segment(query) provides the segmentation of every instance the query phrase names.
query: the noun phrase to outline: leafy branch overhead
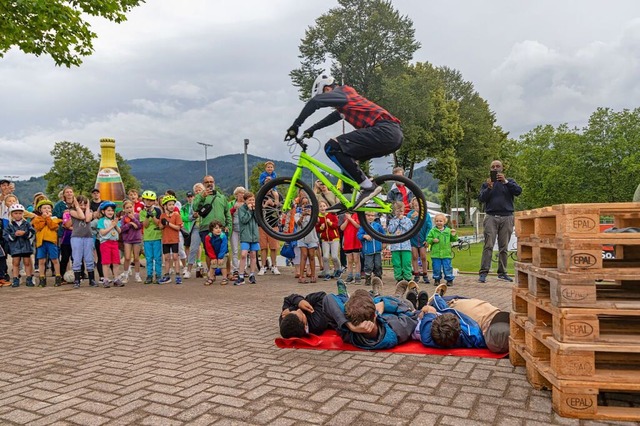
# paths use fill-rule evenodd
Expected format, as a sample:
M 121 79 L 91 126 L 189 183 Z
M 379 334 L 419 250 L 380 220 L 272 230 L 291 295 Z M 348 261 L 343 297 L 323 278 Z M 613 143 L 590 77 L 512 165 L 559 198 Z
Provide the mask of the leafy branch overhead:
M 146 0 L 76 0 L 72 1 L 56 0 L 35 0 L 31 1 L 0 1 L 0 58 L 14 46 L 25 53 L 39 56 L 45 54 L 51 56 L 57 66 L 79 66 L 82 62 L 82 58 L 90 55 L 94 52 L 93 41 L 97 36 L 83 15 L 101 17 L 116 23 L 120 23 L 126 20 L 126 14 Z

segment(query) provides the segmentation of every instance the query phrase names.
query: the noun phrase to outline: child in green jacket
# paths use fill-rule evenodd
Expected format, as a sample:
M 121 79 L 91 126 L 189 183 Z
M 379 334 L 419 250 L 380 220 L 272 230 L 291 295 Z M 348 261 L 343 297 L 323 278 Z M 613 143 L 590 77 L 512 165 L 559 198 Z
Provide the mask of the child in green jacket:
M 447 287 L 453 285 L 454 275 L 451 261 L 452 257 L 452 252 L 451 243 L 458 240 L 455 229 L 445 227 L 447 220 L 446 216 L 442 213 L 435 215 L 434 220 L 435 226 L 429 231 L 426 242 L 431 246 L 431 254 L 433 271 L 434 285 L 440 285 L 443 269 Z

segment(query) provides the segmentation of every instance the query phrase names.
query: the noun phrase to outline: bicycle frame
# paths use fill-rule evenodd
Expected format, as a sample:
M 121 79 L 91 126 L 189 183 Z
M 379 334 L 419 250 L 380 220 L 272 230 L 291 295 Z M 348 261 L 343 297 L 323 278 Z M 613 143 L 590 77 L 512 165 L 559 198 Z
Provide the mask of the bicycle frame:
M 291 178 L 291 182 L 283 203 L 282 209 L 285 213 L 292 208 L 293 200 L 297 197 L 295 185 L 302 175 L 303 169 L 307 169 L 331 191 L 338 199 L 342 203 L 350 210 L 355 204 L 360 185 L 348 177 L 312 157 L 303 150 L 300 155 L 296 170 Z M 355 211 L 370 211 L 378 213 L 392 214 L 392 205 L 379 197 L 375 197 L 376 206 L 364 206 Z M 351 199 L 346 198 L 327 178 L 321 171 L 323 171 L 341 180 L 354 188 Z

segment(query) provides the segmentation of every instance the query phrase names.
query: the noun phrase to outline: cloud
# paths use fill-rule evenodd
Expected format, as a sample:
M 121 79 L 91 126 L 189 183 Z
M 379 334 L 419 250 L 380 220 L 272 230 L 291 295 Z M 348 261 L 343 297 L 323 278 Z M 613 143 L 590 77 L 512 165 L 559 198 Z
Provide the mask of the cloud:
M 614 109 L 635 108 L 640 94 L 640 81 L 636 78 L 640 73 L 640 20 L 633 20 L 622 30 L 617 38 L 610 42 L 595 41 L 573 50 L 554 49 L 536 40 L 526 40 L 515 44 L 508 55 L 491 73 L 493 89 L 488 96 L 500 122 L 507 123 L 507 128 L 516 134 L 527 131 L 539 124 L 558 124 L 566 122 L 580 127 L 585 124 L 589 116 L 599 107 L 610 107 Z

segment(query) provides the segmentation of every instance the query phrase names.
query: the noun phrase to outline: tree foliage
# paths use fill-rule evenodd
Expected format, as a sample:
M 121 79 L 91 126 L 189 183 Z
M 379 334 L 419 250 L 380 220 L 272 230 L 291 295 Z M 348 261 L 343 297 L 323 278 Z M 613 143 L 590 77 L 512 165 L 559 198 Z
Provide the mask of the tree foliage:
M 91 30 L 90 24 L 85 20 L 86 15 L 101 17 L 113 22 L 120 23 L 126 20 L 126 13 L 146 0 L 76 0 L 72 1 L 60 0 L 34 0 L 30 1 L 0 1 L 0 57 L 14 46 L 26 53 L 38 56 L 46 54 L 51 56 L 56 65 L 79 66 L 82 62 L 81 58 L 93 54 L 93 41 L 98 35 Z
M 99 169 L 100 160 L 84 145 L 74 142 L 62 141 L 55 144 L 53 149 L 50 153 L 53 159 L 53 164 L 51 168 L 44 176 L 47 181 L 47 187 L 46 191 L 51 197 L 55 198 L 57 194 L 64 186 L 69 185 L 73 187 L 75 192 L 87 195 L 94 187 Z M 126 189 L 133 188 L 140 189 L 140 183 L 131 173 L 131 168 L 126 161 L 116 152 L 116 159 L 118 163 L 118 168 Z
M 640 140 L 640 108 L 618 112 L 605 108 L 599 108 L 591 116 L 587 126 L 580 130 L 575 128 L 571 129 L 564 123 L 556 128 L 550 125 L 539 126 L 515 140 L 510 141 L 507 156 L 510 160 L 509 176 L 516 178 L 523 188 L 523 193 L 517 200 L 517 208 L 526 209 L 565 203 L 602 203 L 631 201 L 640 178 L 640 154 L 638 150 L 638 140 Z
M 339 5 L 316 19 L 315 24 L 307 29 L 299 47 L 301 62 L 300 68 L 294 69 L 290 73 L 294 86 L 298 87 L 301 100 L 308 100 L 313 81 L 325 69 L 327 61 L 332 74 L 371 99 L 375 99 L 381 83 L 381 72 L 389 72 L 394 68 L 400 68 L 410 61 L 415 51 L 421 46 L 415 39 L 415 31 L 411 20 L 394 9 L 391 1 L 377 0 L 338 0 Z

